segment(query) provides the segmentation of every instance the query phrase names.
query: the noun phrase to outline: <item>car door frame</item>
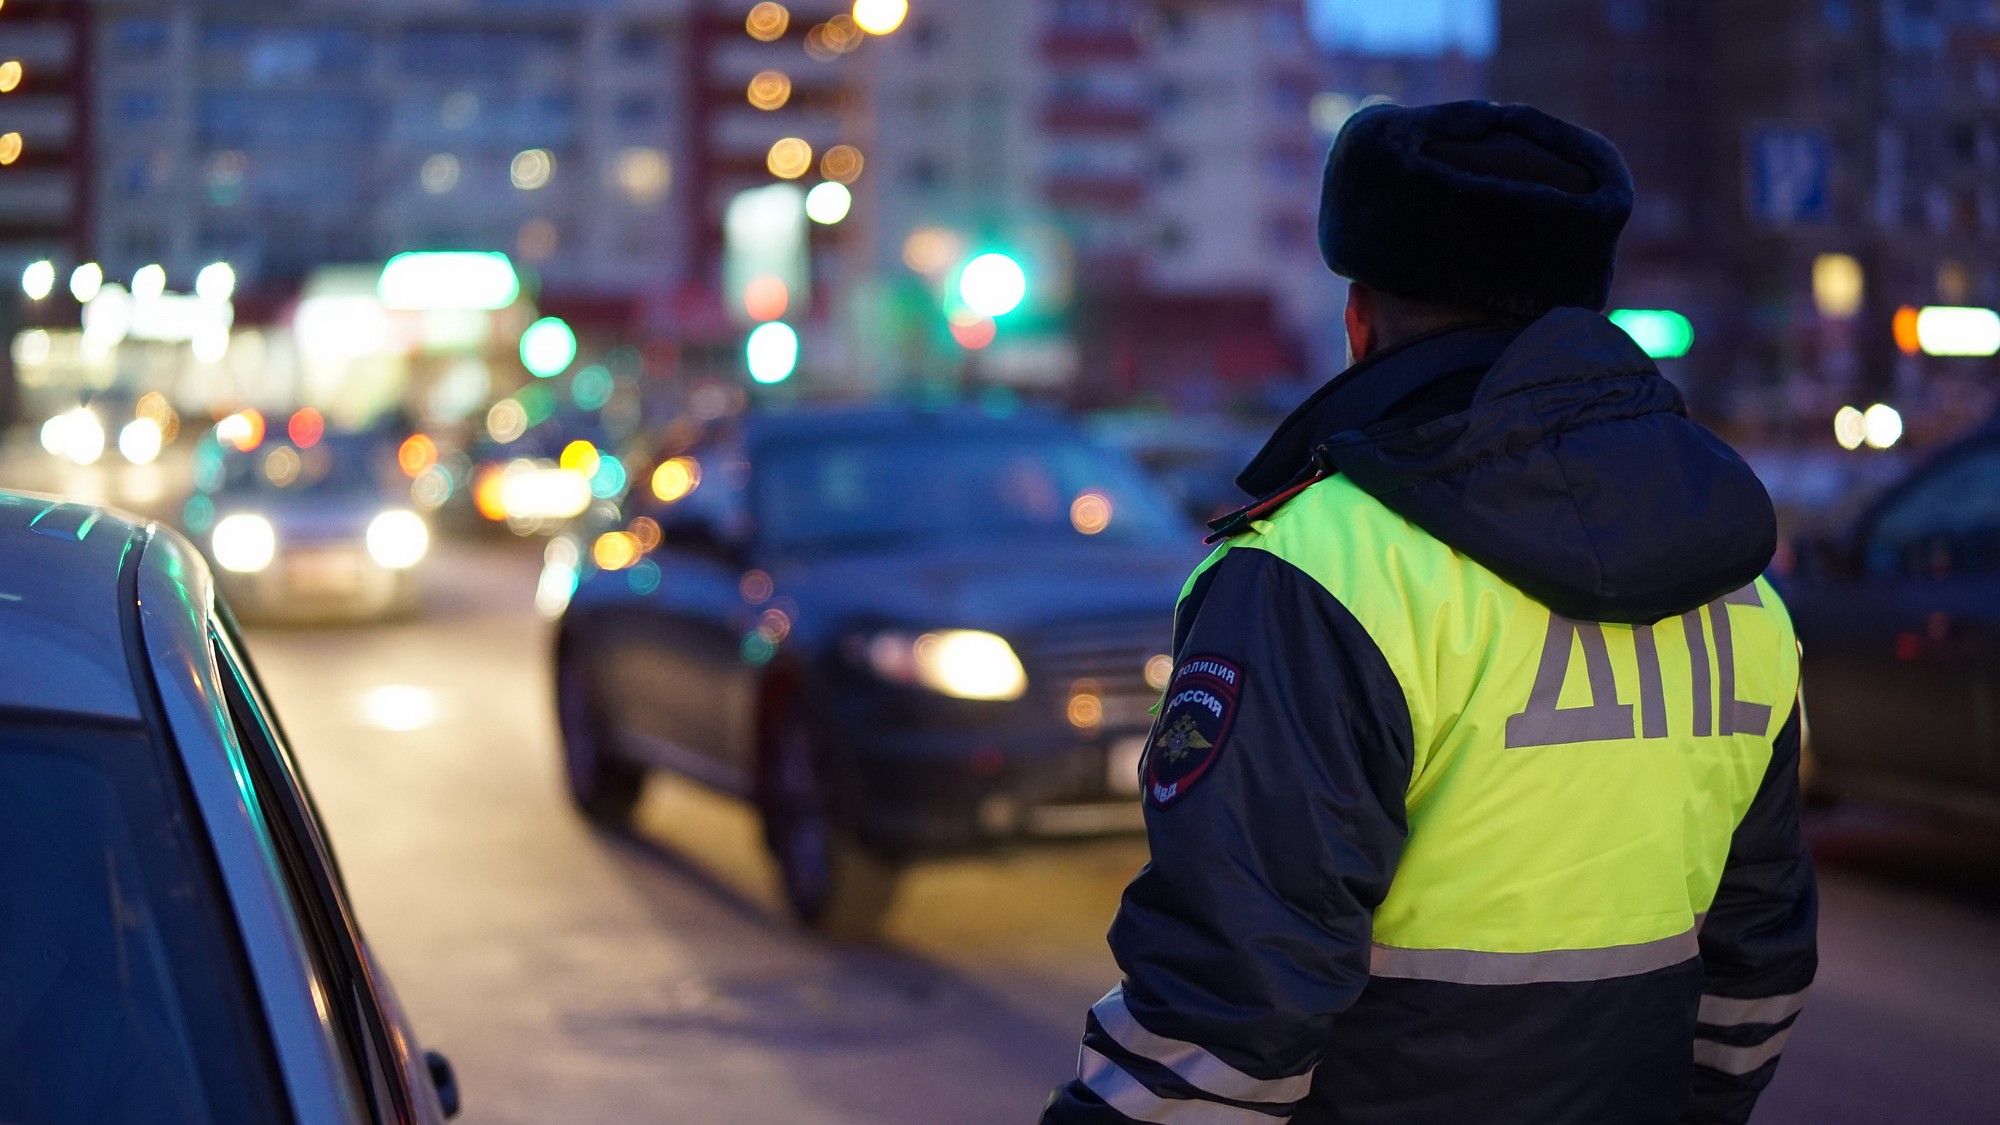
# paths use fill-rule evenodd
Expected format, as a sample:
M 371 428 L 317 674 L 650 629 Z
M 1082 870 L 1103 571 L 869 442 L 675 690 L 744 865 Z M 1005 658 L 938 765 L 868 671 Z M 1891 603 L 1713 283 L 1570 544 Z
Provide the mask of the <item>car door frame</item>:
M 439 1125 L 444 1119 L 441 1103 L 415 1045 L 415 1034 L 399 1017 L 401 1011 L 364 940 L 316 808 L 236 630 L 223 610 L 212 624 L 223 697 L 246 748 L 252 786 L 280 844 L 280 859 L 295 899 L 308 924 L 308 940 L 316 943 L 341 994 L 338 1011 L 352 1062 L 359 1067 L 376 1122 L 400 1125 Z

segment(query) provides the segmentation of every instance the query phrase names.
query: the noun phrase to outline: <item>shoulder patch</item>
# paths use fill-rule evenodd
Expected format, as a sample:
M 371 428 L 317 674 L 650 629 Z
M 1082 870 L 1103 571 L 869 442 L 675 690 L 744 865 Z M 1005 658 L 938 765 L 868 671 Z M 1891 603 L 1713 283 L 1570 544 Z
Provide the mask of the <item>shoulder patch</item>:
M 1155 806 L 1165 808 L 1190 791 L 1210 769 L 1222 751 L 1235 718 L 1243 675 L 1239 665 L 1215 656 L 1191 655 L 1177 665 L 1149 738 L 1145 759 L 1145 793 Z

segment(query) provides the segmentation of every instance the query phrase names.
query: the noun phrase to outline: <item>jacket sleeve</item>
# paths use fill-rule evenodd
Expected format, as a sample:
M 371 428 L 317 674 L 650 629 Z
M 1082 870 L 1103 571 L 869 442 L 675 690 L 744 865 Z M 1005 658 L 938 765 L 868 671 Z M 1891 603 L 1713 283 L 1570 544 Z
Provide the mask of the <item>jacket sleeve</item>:
M 1701 928 L 1700 943 L 1705 978 L 1693 1055 L 1692 1100 L 1683 1120 L 1687 1125 L 1741 1125 L 1748 1120 L 1759 1095 L 1775 1074 L 1780 1056 L 1816 971 L 1817 894 L 1813 866 L 1801 831 L 1799 773 L 1802 709 L 1797 707 L 1777 738 L 1766 776 L 1735 833 L 1715 901 Z
M 1335 1019 L 1367 985 L 1373 911 L 1386 896 L 1406 833 L 1404 798 L 1411 772 L 1412 732 L 1403 692 L 1386 661 L 1354 617 L 1313 579 L 1268 551 L 1238 547 L 1205 571 L 1182 604 L 1176 623 L 1176 670 L 1152 732 L 1142 784 L 1151 859 L 1126 890 L 1109 939 L 1124 979 L 1087 1016 L 1077 1079 L 1053 1094 L 1043 1125 L 1180 1120 L 1256 1125 L 1288 1119 L 1306 1093 Z M 1182 751 L 1170 791 L 1155 757 Z M 1172 730 L 1190 707 L 1197 721 L 1176 742 Z

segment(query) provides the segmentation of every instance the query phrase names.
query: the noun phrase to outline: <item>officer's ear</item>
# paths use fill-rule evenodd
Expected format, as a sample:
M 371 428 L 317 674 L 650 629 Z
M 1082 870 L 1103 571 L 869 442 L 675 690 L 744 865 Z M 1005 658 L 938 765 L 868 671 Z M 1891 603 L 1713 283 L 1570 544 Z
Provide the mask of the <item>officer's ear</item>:
M 1375 292 L 1357 283 L 1350 283 L 1344 318 L 1351 361 L 1358 361 L 1366 358 L 1375 351 L 1379 343 L 1375 325 L 1375 320 L 1378 304 Z

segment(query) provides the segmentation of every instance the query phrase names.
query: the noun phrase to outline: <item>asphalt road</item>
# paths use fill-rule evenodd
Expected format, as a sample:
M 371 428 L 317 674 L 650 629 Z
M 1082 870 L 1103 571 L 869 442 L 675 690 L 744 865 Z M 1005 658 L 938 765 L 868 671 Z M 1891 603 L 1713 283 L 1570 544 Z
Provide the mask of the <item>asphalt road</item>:
M 1102 938 L 1120 887 L 1145 858 L 1142 842 L 1123 841 L 932 865 L 913 872 L 881 948 L 835 948 L 796 931 L 783 920 L 749 814 L 673 780 L 653 783 L 634 838 L 597 836 L 572 816 L 559 789 L 546 657 L 547 626 L 530 611 L 535 557 L 520 550 L 454 547 L 433 561 L 429 612 L 421 622 L 374 627 L 252 632 L 250 643 L 320 801 L 367 929 L 427 1042 L 453 1057 L 472 1122 L 927 1124 L 1031 1123 L 1048 1089 L 1071 1074 L 1082 1013 L 1116 978 Z M 1821 980 L 1756 1121 L 1762 1125 L 1959 1125 L 2000 1121 L 2000 837 L 1943 831 L 1874 810 L 1846 808 L 1814 818 L 1825 897 Z

